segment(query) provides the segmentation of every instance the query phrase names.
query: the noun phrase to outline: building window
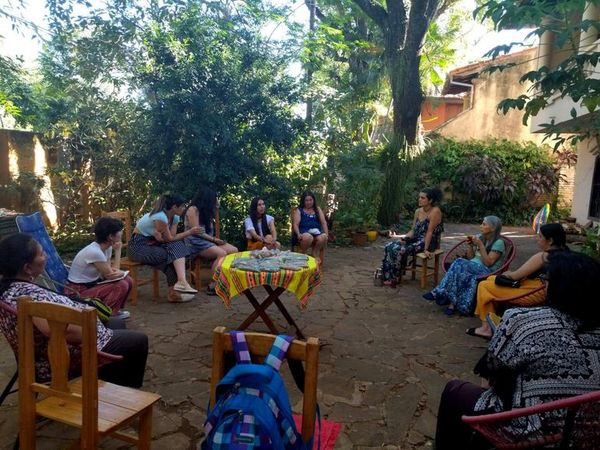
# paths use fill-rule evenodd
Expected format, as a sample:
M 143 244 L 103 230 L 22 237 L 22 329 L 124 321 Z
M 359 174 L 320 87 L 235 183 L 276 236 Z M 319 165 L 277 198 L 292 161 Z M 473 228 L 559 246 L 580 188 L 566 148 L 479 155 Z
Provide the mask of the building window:
M 596 157 L 593 177 L 591 189 L 591 194 L 589 206 L 589 215 L 588 213 L 590 219 L 600 220 L 600 157 Z

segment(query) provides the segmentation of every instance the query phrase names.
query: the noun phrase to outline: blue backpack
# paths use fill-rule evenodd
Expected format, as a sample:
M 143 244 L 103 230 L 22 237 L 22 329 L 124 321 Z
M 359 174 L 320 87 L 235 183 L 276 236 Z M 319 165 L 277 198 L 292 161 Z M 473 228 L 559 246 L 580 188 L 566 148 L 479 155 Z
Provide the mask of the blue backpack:
M 252 364 L 244 332 L 230 332 L 237 363 L 218 384 L 216 391 L 216 403 L 212 411 L 208 411 L 208 416 L 204 426 L 206 437 L 201 446 L 202 450 L 234 449 L 238 450 L 255 449 L 267 449 L 304 450 L 312 448 L 312 441 L 307 448 L 295 426 L 286 388 L 278 370 L 294 337 L 282 335 L 277 336 L 270 351 L 263 364 Z

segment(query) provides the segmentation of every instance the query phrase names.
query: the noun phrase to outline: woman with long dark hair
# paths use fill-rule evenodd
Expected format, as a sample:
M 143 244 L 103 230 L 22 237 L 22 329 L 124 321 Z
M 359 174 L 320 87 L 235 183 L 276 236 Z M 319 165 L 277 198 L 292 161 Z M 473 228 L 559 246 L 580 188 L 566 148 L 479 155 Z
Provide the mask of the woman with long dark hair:
M 165 273 L 169 289 L 168 294 L 168 301 L 174 303 L 186 302 L 191 300 L 197 291 L 190 286 L 186 278 L 185 269 L 185 259 L 189 252 L 183 240 L 187 237 L 200 233 L 200 227 L 192 227 L 181 233 L 177 233 L 177 225 L 180 221 L 180 217 L 185 208 L 185 201 L 182 196 L 166 194 L 159 197 L 151 211 L 143 216 L 138 220 L 128 246 L 129 258 L 133 261 L 156 267 Z
M 424 251 L 428 258 L 439 246 L 443 230 L 442 213 L 439 206 L 443 193 L 437 188 L 424 188 L 418 195 L 418 207 L 415 211 L 411 229 L 403 236 L 399 240 L 395 240 L 386 245 L 384 249 L 384 257 L 382 263 L 382 274 L 384 285 L 396 285 L 407 264 L 408 255 Z
M 317 204 L 315 195 L 310 191 L 306 191 L 301 194 L 299 207 L 294 210 L 292 219 L 293 237 L 297 239 L 300 249 L 302 253 L 307 253 L 309 248 L 312 248 L 312 255 L 320 264 L 320 251 L 326 246 L 328 238 L 328 228 L 325 216 L 322 210 Z
M 482 440 L 473 440 L 473 431 L 461 421 L 461 416 L 508 411 L 515 408 L 533 407 L 544 403 L 600 389 L 600 302 L 593 300 L 599 290 L 600 262 L 587 256 L 573 252 L 549 252 L 547 259 L 547 271 L 546 306 L 508 309 L 490 342 L 487 351 L 475 367 L 475 372 L 483 378 L 483 386 L 460 380 L 452 380 L 446 386 L 442 395 L 438 412 L 435 447 L 439 450 L 452 449 L 482 449 L 491 447 Z M 524 437 L 546 427 L 551 427 L 556 420 L 556 416 L 539 414 L 535 420 L 512 421 L 503 429 L 503 433 Z
M 186 238 L 185 242 L 192 257 L 199 256 L 204 259 L 213 260 L 212 268 L 213 274 L 221 259 L 228 254 L 239 252 L 236 247 L 215 236 L 215 219 L 218 206 L 219 207 L 216 192 L 209 188 L 203 188 L 194 196 L 188 208 L 185 213 L 185 225 L 186 229 L 199 229 L 200 231 L 191 235 Z M 215 282 L 212 280 L 207 289 L 207 294 L 212 295 L 216 295 L 214 288 Z
M 562 225 L 556 223 L 541 225 L 537 238 L 537 242 L 540 251 L 527 260 L 522 266 L 515 270 L 503 272 L 503 276 L 514 280 L 520 280 L 520 287 L 508 287 L 495 284 L 496 276 L 491 276 L 479 283 L 477 290 L 477 296 L 475 314 L 481 319 L 481 326 L 477 328 L 469 328 L 466 334 L 491 339 L 492 331 L 486 319 L 487 315 L 495 312 L 494 299 L 510 298 L 522 294 L 526 294 L 543 286 L 541 276 L 545 274 L 549 254 L 552 252 L 569 250 L 566 244 L 566 234 Z
M 82 310 L 87 305 L 72 300 L 68 297 L 38 285 L 33 282 L 45 270 L 46 256 L 40 244 L 27 234 L 18 233 L 9 236 L 0 241 L 0 273 L 2 277 L 0 284 L 0 301 L 17 309 L 17 299 L 22 296 L 31 297 L 34 301 L 55 303 Z M 144 333 L 125 329 L 125 323 L 120 319 L 111 317 L 106 327 L 99 319 L 97 323 L 97 349 L 107 353 L 123 356 L 123 360 L 102 366 L 98 370 L 99 378 L 105 381 L 136 388 L 142 387 L 148 351 L 148 338 Z M 40 333 L 33 333 L 36 344 L 36 375 L 43 381 L 49 380 L 49 365 L 47 359 L 48 340 L 42 335 L 48 335 L 50 330 L 46 319 L 38 319 L 35 324 Z M 17 316 L 1 313 L 0 318 L 0 327 L 7 336 L 17 327 Z M 70 324 L 67 329 L 67 336 L 70 343 L 81 344 L 81 328 Z
M 277 249 L 282 246 L 277 240 L 277 233 L 274 218 L 266 213 L 266 207 L 264 199 L 260 197 L 254 197 L 251 202 L 249 211 L 249 215 L 244 221 L 245 233 L 248 244 L 247 246 L 248 250 L 256 250 L 265 247 L 269 249 Z

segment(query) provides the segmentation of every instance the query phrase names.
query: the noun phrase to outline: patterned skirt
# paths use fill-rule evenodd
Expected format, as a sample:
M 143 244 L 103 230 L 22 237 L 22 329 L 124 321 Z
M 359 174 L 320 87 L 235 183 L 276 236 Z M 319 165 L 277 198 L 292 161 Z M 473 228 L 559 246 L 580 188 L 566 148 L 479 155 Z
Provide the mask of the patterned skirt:
M 479 276 L 488 274 L 491 272 L 489 268 L 477 262 L 461 258 L 454 261 L 445 276 L 439 284 L 432 292 L 438 299 L 445 299 L 455 306 L 456 310 L 465 315 L 472 315 L 474 311 L 476 302 L 477 280 Z
M 410 243 L 403 243 L 400 241 L 393 241 L 386 245 L 384 249 L 384 257 L 382 263 L 382 273 L 384 281 L 397 280 L 399 279 L 402 272 L 407 265 L 408 256 L 411 254 L 422 252 L 424 248 L 424 239 L 418 239 L 420 240 Z

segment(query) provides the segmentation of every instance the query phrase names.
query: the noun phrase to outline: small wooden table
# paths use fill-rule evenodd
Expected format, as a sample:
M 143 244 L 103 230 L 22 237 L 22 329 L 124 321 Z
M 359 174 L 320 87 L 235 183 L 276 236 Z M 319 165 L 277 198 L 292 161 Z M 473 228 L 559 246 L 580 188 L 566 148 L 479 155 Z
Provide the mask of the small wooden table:
M 295 327 L 297 337 L 304 340 L 306 339 L 304 335 L 280 299 L 280 295 L 287 290 L 293 293 L 300 303 L 302 309 L 306 308 L 309 298 L 321 281 L 321 273 L 315 259 L 308 256 L 308 268 L 297 270 L 290 270 L 284 269 L 274 272 L 257 272 L 230 267 L 235 258 L 250 257 L 250 252 L 242 252 L 228 255 L 222 260 L 213 277 L 216 282 L 215 290 L 228 309 L 231 305 L 231 299 L 243 293 L 255 310 L 236 328 L 240 330 L 246 330 L 259 316 L 273 334 L 279 334 L 279 331 L 266 311 L 274 303 L 289 324 Z M 258 286 L 262 286 L 268 295 L 261 303 L 250 290 Z

